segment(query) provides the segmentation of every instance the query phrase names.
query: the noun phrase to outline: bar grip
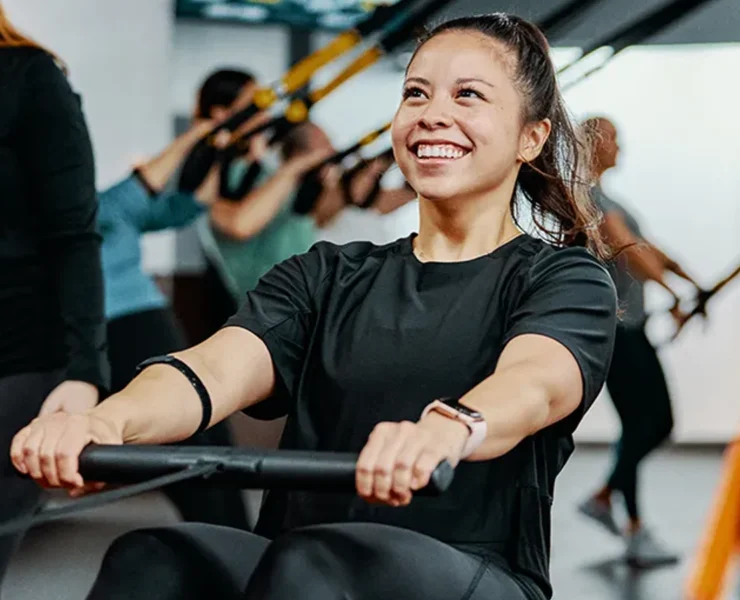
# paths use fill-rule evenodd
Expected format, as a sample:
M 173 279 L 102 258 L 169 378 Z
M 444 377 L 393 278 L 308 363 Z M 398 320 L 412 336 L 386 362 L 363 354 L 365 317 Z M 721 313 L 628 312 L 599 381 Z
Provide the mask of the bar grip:
M 355 489 L 356 454 L 284 450 L 270 450 L 200 446 L 88 445 L 79 456 L 79 470 L 85 480 L 113 483 L 133 483 L 176 472 L 188 467 L 210 464 L 219 464 L 219 472 L 207 478 L 209 483 L 238 487 L 244 489 L 273 489 L 277 488 L 350 493 Z M 442 461 L 432 474 L 429 485 L 415 494 L 426 496 L 436 496 L 446 491 L 452 483 L 454 470 L 448 461 Z

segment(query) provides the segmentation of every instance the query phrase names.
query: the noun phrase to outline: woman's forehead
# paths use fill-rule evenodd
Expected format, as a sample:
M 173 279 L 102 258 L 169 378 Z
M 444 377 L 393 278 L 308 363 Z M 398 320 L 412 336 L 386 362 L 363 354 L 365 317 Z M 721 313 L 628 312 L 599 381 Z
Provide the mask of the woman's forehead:
M 458 77 L 469 78 L 492 76 L 505 72 L 508 76 L 516 61 L 512 52 L 500 41 L 476 31 L 456 31 L 443 32 L 424 43 L 416 53 L 408 68 L 407 77 L 419 76 L 428 78 L 431 74 L 456 73 Z

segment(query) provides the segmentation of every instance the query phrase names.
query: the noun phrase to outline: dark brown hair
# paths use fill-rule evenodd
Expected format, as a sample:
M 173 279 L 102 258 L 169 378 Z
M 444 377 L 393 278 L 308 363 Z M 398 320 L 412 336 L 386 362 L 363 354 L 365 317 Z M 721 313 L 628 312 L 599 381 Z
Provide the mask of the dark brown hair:
M 291 128 L 289 132 L 284 137 L 281 144 L 281 157 L 283 161 L 287 161 L 299 155 L 311 151 L 313 145 L 314 137 L 318 129 L 317 125 L 311 121 L 306 121 Z
M 253 74 L 247 71 L 235 69 L 220 69 L 210 74 L 202 84 L 198 93 L 197 108 L 196 113 L 199 118 L 211 118 L 213 110 L 218 106 L 229 107 L 236 101 L 243 88 L 248 84 L 255 83 L 256 79 Z
M 571 120 L 558 86 L 555 70 L 549 55 L 549 44 L 541 30 L 535 25 L 519 17 L 502 13 L 459 18 L 444 22 L 426 34 L 417 46 L 415 53 L 429 40 L 445 32 L 468 31 L 478 32 L 503 44 L 515 57 L 514 83 L 523 98 L 523 124 L 546 119 L 551 120 L 551 132 L 539 156 L 533 161 L 522 165 L 511 202 L 512 213 L 518 223 L 518 202 L 523 201 L 529 205 L 535 226 L 547 241 L 558 246 L 586 246 L 601 259 L 608 259 L 611 255 L 599 232 L 600 213 L 589 198 L 590 172 L 589 147 Z

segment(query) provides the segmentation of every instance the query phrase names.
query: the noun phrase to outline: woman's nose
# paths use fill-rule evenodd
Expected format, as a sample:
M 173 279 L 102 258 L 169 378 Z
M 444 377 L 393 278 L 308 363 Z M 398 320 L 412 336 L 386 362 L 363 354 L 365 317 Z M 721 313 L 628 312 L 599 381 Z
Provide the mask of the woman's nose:
M 452 124 L 453 120 L 448 106 L 442 100 L 437 101 L 430 101 L 419 119 L 419 125 L 429 130 L 448 127 Z

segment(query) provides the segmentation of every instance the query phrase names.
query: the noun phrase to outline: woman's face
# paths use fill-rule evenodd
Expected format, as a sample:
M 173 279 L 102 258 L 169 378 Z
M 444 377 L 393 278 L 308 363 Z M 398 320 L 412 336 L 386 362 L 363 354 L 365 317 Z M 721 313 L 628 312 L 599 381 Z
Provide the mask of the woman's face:
M 598 128 L 598 133 L 600 137 L 595 153 L 596 155 L 597 166 L 602 172 L 607 170 L 616 166 L 618 160 L 619 152 L 618 134 L 615 126 L 610 122 L 606 120 L 600 120 Z
M 509 181 L 514 182 L 523 156 L 528 160 L 535 158 L 549 133 L 549 122 L 545 122 L 544 137 L 542 127 L 533 133 L 531 126 L 522 127 L 522 99 L 512 80 L 516 58 L 500 43 L 480 33 L 451 31 L 437 35 L 422 46 L 409 66 L 404 84 L 403 96 L 392 125 L 392 142 L 397 163 L 411 186 L 423 198 L 434 200 L 485 194 Z

